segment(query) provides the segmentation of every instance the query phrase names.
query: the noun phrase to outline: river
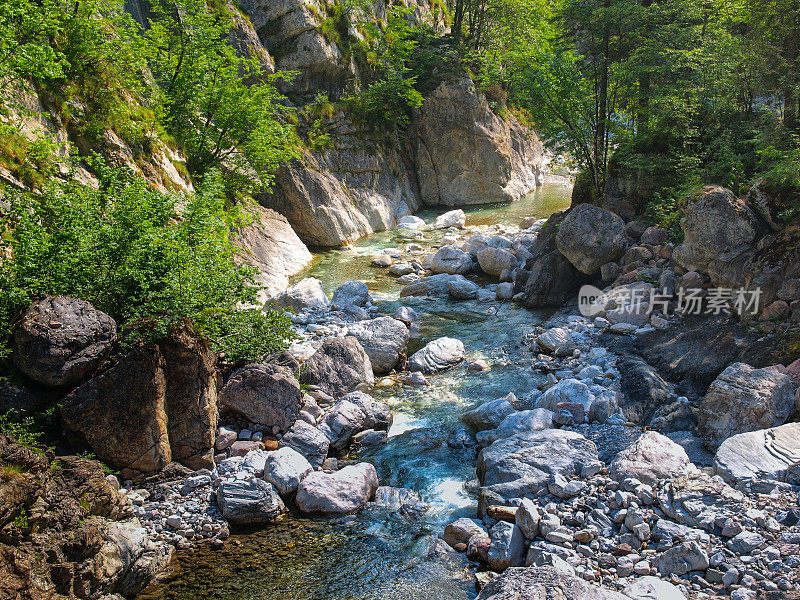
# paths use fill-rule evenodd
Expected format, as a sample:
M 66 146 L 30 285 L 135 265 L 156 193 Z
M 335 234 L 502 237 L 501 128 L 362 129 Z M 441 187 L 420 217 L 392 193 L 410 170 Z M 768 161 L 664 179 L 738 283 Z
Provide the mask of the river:
M 172 573 L 160 584 L 143 593 L 139 600 L 466 600 L 475 597 L 474 582 L 466 562 L 426 558 L 433 538 L 439 535 L 445 524 L 460 516 L 474 516 L 476 503 L 464 484 L 474 478 L 475 450 L 447 442 L 458 438 L 459 414 L 484 402 L 511 393 L 522 395 L 534 387 L 530 356 L 517 347 L 520 338 L 545 316 L 508 303 L 453 302 L 442 300 L 403 299 L 419 313 L 419 335 L 410 342 L 409 355 L 429 341 L 446 335 L 464 341 L 468 360 L 485 359 L 492 366 L 489 372 L 467 376 L 463 367 L 430 377 L 431 387 L 421 388 L 385 383 L 376 387 L 371 394 L 392 406 L 394 417 L 388 444 L 377 451 L 363 452 L 356 457 L 376 465 L 382 485 L 414 488 L 432 508 L 420 519 L 368 511 L 356 516 L 337 519 L 311 519 L 294 514 L 275 526 L 250 532 L 236 532 L 223 550 L 180 551 L 173 560 Z M 382 312 L 392 314 L 398 305 L 400 286 L 389 274 L 370 266 L 370 256 L 384 248 L 404 245 L 395 230 L 371 235 L 351 247 L 319 253 L 303 276 L 317 276 L 328 293 L 347 280 L 365 280 Z M 516 224 L 525 216 L 545 217 L 569 205 L 571 189 L 561 185 L 546 185 L 515 203 L 466 209 L 467 225 Z M 444 210 L 419 212 L 428 223 Z M 430 234 L 429 244 L 438 234 Z

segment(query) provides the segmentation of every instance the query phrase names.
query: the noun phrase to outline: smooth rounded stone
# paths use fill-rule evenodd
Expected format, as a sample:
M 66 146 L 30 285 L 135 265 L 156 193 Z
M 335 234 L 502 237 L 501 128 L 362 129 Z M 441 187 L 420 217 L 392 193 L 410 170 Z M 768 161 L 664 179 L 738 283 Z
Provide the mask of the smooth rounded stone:
M 87 302 L 78 298 L 65 296 L 49 296 L 31 304 L 14 324 L 11 336 L 14 350 L 13 357 L 15 365 L 30 379 L 48 386 L 61 386 L 78 383 L 96 368 L 111 349 L 117 338 L 116 322 L 108 315 Z
M 471 362 L 467 365 L 467 371 L 472 373 L 476 373 L 485 372 L 490 370 L 490 366 L 486 361 L 482 359 L 478 359 L 478 360 Z
M 450 279 L 447 284 L 450 296 L 456 300 L 464 300 L 473 299 L 476 297 L 478 289 L 478 285 L 462 276 L 460 275 Z
M 224 518 L 230 523 L 236 525 L 245 525 L 269 523 L 276 521 L 286 510 L 284 505 L 276 489 L 269 483 L 260 479 L 223 481 L 217 489 L 216 497 L 217 503 Z
M 387 374 L 397 365 L 401 354 L 405 354 L 410 337 L 409 329 L 404 323 L 392 317 L 386 316 L 362 321 L 349 326 L 349 334 L 357 339 L 369 358 L 374 374 Z
M 677 544 L 668 549 L 656 558 L 654 565 L 659 574 L 663 576 L 676 575 L 683 575 L 691 571 L 703 571 L 709 567 L 709 562 L 708 555 L 698 542 L 694 541 L 689 541 Z
M 366 428 L 367 417 L 358 405 L 348 400 L 339 400 L 328 410 L 323 421 L 319 426 L 319 430 L 325 434 L 330 441 L 330 448 L 340 450 L 346 448 L 355 434 Z
M 497 299 L 502 300 L 509 300 L 513 298 L 514 292 L 514 284 L 510 282 L 505 282 L 497 285 L 496 289 L 496 293 Z
M 469 426 L 479 431 L 498 428 L 509 415 L 516 412 L 508 397 L 506 397 L 487 402 L 459 416 L 459 420 Z
M 549 329 L 536 337 L 536 341 L 539 346 L 551 352 L 555 352 L 556 349 L 562 346 L 570 341 L 570 333 L 568 329 L 558 327 Z
M 477 441 L 484 447 L 489 445 L 500 439 L 506 438 L 516 434 L 547 429 L 553 427 L 554 413 L 546 409 L 537 408 L 531 410 L 517 411 L 510 414 L 495 428 L 485 431 L 479 431 L 476 436 Z
M 755 550 L 761 547 L 765 542 L 764 537 L 755 532 L 747 531 L 743 531 L 728 541 L 726 545 L 730 550 L 739 555 L 749 555 Z
M 430 270 L 436 274 L 449 274 L 451 275 L 468 273 L 473 268 L 473 262 L 471 256 L 454 245 L 445 245 L 440 248 L 431 256 L 427 265 Z
M 728 483 L 735 486 L 739 482 L 762 480 L 784 481 L 791 467 L 800 461 L 800 423 L 789 423 L 779 427 L 739 434 L 726 439 L 719 448 L 714 458 L 714 471 Z
M 386 431 L 377 431 L 373 429 L 367 429 L 354 435 L 351 442 L 357 446 L 366 447 L 377 446 L 386 444 L 388 440 L 388 436 Z
M 257 448 L 252 450 L 246 454 L 241 464 L 240 470 L 250 472 L 256 474 L 262 474 L 267 460 L 268 452 L 261 448 Z
M 493 247 L 487 247 L 477 252 L 477 256 L 478 264 L 485 273 L 491 276 L 499 277 L 504 270 L 511 271 L 518 265 L 518 261 L 515 255 L 507 250 Z
M 385 254 L 380 254 L 372 258 L 371 263 L 373 266 L 381 268 L 387 268 L 393 264 L 395 260 L 392 256 Z
M 754 600 L 757 598 L 757 594 L 755 591 L 745 588 L 740 588 L 733 591 L 730 596 L 731 600 Z
M 668 582 L 649 575 L 638 578 L 626 586 L 623 593 L 632 600 L 685 600 L 685 597 L 677 587 Z
M 512 568 L 494 578 L 485 585 L 476 600 L 556 600 L 626 600 L 631 599 L 617 592 L 598 587 L 577 576 L 551 565 L 542 567 Z
M 490 568 L 496 571 L 501 571 L 511 567 L 521 566 L 524 562 L 525 544 L 525 537 L 520 528 L 513 524 L 501 520 L 491 528 L 489 534 L 491 541 L 487 553 L 487 562 Z
M 419 386 L 429 386 L 430 384 L 426 377 L 420 372 L 409 372 L 404 380 L 404 384 L 408 385 Z
M 390 408 L 387 404 L 378 401 L 368 394 L 360 391 L 355 391 L 344 396 L 339 400 L 351 402 L 360 408 L 364 414 L 365 418 L 363 424 L 364 428 L 386 431 L 390 428 L 393 422 L 393 415 Z
M 400 298 L 409 297 L 449 298 L 449 293 L 448 282 L 455 276 L 444 273 L 420 278 L 410 283 L 403 288 L 400 293 Z
M 582 405 L 586 413 L 590 410 L 595 400 L 595 395 L 591 393 L 590 387 L 576 379 L 568 378 L 560 381 L 555 385 L 546 390 L 537 402 L 537 407 L 556 412 L 558 405 L 563 403 L 578 404 Z
M 453 548 L 458 544 L 463 543 L 467 543 L 472 536 L 483 536 L 488 537 L 486 530 L 478 523 L 472 519 L 463 517 L 445 526 L 443 537 L 444 541 Z
M 274 485 L 281 495 L 293 494 L 304 477 L 313 471 L 313 467 L 303 455 L 289 447 L 283 447 L 268 454 L 264 469 L 264 479 Z
M 584 465 L 598 462 L 596 445 L 576 432 L 559 429 L 548 429 L 540 431 L 524 433 L 500 440 L 480 451 L 476 468 L 481 486 L 479 508 L 494 504 L 508 504 L 512 498 L 532 497 L 547 486 L 551 475 L 557 473 L 569 478 L 579 475 Z
M 416 312 L 413 308 L 406 306 L 401 306 L 396 309 L 394 314 L 394 318 L 400 321 L 409 326 L 419 318 Z
M 415 353 L 409 358 L 408 367 L 409 371 L 420 371 L 425 374 L 435 373 L 452 367 L 464 360 L 466 353 L 463 343 L 459 340 L 452 338 L 443 337 L 429 343 L 423 348 Z
M 391 274 L 400 277 L 412 274 L 416 272 L 416 268 L 413 264 L 405 262 L 400 263 L 396 263 L 390 266 L 388 270 Z
M 451 227 L 464 228 L 466 221 L 466 216 L 463 210 L 459 209 L 455 210 L 449 211 L 441 215 L 436 218 L 433 226 L 437 229 L 446 229 Z
M 280 440 L 281 447 L 287 447 L 295 450 L 307 459 L 312 466 L 316 467 L 320 467 L 326 459 L 329 449 L 330 441 L 326 434 L 316 427 L 309 424 L 299 419 Z
M 335 514 L 348 514 L 358 511 L 372 498 L 379 486 L 377 473 L 374 466 L 369 463 L 360 463 L 342 469 L 333 473 L 326 473 L 322 471 L 315 471 L 306 476 L 299 484 L 296 497 L 296 504 L 303 513 Z
M 371 362 L 368 355 L 356 338 L 348 336 L 343 338 L 332 338 L 326 339 L 317 351 L 307 362 L 300 376 L 300 383 L 316 386 L 326 393 L 334 397 L 339 397 L 362 385 L 373 386 L 375 381 Z
M 412 215 L 407 215 L 398 220 L 397 228 L 401 229 L 412 230 L 416 230 L 424 228 L 426 225 L 424 220 L 419 217 Z
M 519 507 L 515 514 L 515 523 L 519 528 L 527 539 L 531 540 L 537 537 L 539 533 L 539 525 L 541 517 L 536 504 L 530 498 L 523 498 L 520 502 Z
M 286 431 L 294 423 L 300 410 L 302 394 L 299 383 L 289 368 L 269 363 L 248 365 L 234 372 L 225 384 L 219 394 L 219 401 L 221 405 L 242 415 L 252 422 L 270 427 L 277 426 L 280 431 Z
M 788 375 L 772 367 L 756 369 L 745 363 L 733 363 L 724 370 L 710 386 L 701 404 L 698 416 L 698 431 L 705 437 L 717 444 L 734 435 L 750 431 L 765 429 L 782 425 L 795 411 L 795 394 L 797 387 Z
M 334 292 L 331 301 L 331 307 L 335 310 L 345 310 L 349 307 L 358 307 L 365 308 L 371 299 L 367 285 L 360 281 L 348 281 L 337 288 Z
M 237 432 L 229 428 L 220 425 L 215 442 L 215 446 L 218 451 L 224 450 L 231 446 L 238 438 Z
M 291 286 L 273 300 L 276 305 L 289 309 L 299 313 L 314 309 L 321 309 L 328 308 L 329 304 L 328 299 L 323 290 L 321 281 L 314 277 L 306 278 Z
M 618 481 L 631 477 L 637 479 L 646 485 L 655 486 L 659 480 L 671 478 L 695 471 L 696 467 L 692 464 L 683 448 L 668 438 L 654 431 L 646 431 L 630 446 L 618 454 L 610 466 L 609 473 L 612 478 Z
M 590 275 L 596 274 L 603 264 L 616 260 L 621 257 L 627 246 L 624 221 L 616 214 L 599 207 L 588 204 L 580 204 L 572 209 L 560 225 L 555 240 L 559 252 L 564 256 L 581 272 Z

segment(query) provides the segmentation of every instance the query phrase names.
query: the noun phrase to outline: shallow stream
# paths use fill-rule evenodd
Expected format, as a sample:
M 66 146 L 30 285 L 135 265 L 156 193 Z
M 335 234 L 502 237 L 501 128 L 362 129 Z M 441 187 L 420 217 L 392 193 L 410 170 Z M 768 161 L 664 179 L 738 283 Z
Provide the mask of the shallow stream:
M 458 600 L 475 598 L 474 583 L 465 563 L 426 559 L 432 538 L 440 534 L 445 524 L 460 516 L 474 516 L 476 503 L 463 484 L 474 477 L 475 451 L 447 444 L 462 427 L 457 415 L 475 406 L 511 392 L 521 396 L 534 387 L 531 357 L 517 347 L 521 337 L 546 316 L 506 303 L 451 302 L 443 300 L 403 299 L 419 313 L 420 335 L 410 344 L 409 355 L 428 342 L 444 335 L 464 341 L 469 362 L 483 357 L 492 367 L 487 373 L 468 375 L 463 367 L 429 377 L 431 387 L 419 388 L 397 384 L 376 387 L 371 394 L 393 406 L 394 421 L 386 447 L 357 456 L 376 464 L 382 485 L 413 488 L 432 508 L 420 519 L 367 511 L 357 516 L 339 519 L 311 519 L 291 514 L 280 524 L 252 532 L 237 532 L 223 549 L 177 553 L 171 574 L 163 583 L 146 591 L 139 600 Z M 388 247 L 402 247 L 405 243 L 395 230 L 371 235 L 351 247 L 317 254 L 313 265 L 300 276 L 317 276 L 329 294 L 345 280 L 365 280 L 382 312 L 392 314 L 397 306 L 401 286 L 387 272 L 370 267 L 370 256 Z M 569 205 L 571 189 L 560 185 L 547 185 L 513 204 L 467 209 L 467 225 L 516 224 L 524 217 L 545 217 Z M 418 214 L 428 222 L 443 211 L 426 211 Z

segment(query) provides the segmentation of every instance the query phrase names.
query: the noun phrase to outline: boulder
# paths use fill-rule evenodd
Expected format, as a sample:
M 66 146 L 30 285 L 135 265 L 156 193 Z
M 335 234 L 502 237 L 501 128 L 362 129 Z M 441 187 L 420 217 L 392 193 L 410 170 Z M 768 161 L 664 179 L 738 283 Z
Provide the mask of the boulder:
M 445 245 L 438 249 L 429 259 L 428 266 L 433 273 L 438 274 L 463 274 L 467 273 L 472 269 L 473 263 L 469 254 L 452 245 Z
M 621 357 L 617 362 L 617 368 L 620 374 L 620 383 L 623 394 L 620 407 L 627 419 L 635 423 L 647 422 L 656 410 L 665 405 L 674 397 L 669 384 L 660 375 L 657 370 L 638 357 L 627 355 Z
M 696 469 L 689 459 L 684 448 L 665 436 L 653 431 L 646 431 L 629 447 L 619 452 L 610 466 L 609 472 L 610 476 L 618 481 L 628 478 L 635 478 L 647 485 L 656 486 L 660 480 L 673 478 L 691 472 Z
M 512 116 L 506 122 L 492 111 L 484 94 L 478 90 L 469 75 L 447 79 L 427 96 L 423 105 L 415 114 L 411 128 L 410 140 L 423 202 L 429 205 L 461 206 L 514 201 L 539 185 L 543 163 L 542 144 L 534 134 L 523 129 Z
M 244 226 L 236 229 L 232 232 L 232 242 L 240 250 L 237 254 L 237 258 L 241 263 L 257 268 L 253 278 L 260 288 L 258 294 L 258 303 L 263 305 L 283 292 L 289 285 L 289 279 L 308 265 L 313 258 L 311 253 L 294 231 L 286 218 L 273 210 L 256 205 L 252 207 L 253 219 L 247 221 Z
M 674 585 L 668 582 L 652 576 L 645 576 L 636 579 L 627 585 L 623 591 L 623 594 L 632 600 L 685 600 L 684 594 Z
M 563 379 L 556 384 L 548 389 L 537 401 L 537 407 L 546 409 L 555 412 L 559 404 L 566 403 L 574 403 L 581 404 L 587 413 L 596 399 L 587 385 L 576 379 Z
M 425 221 L 419 217 L 412 215 L 408 215 L 399 219 L 397 225 L 399 229 L 414 230 L 423 229 L 426 225 Z
M 63 399 L 60 414 L 67 428 L 81 436 L 101 460 L 116 468 L 148 473 L 158 471 L 170 462 L 172 457 L 170 446 L 165 405 L 166 383 L 163 369 L 165 360 L 156 348 L 138 348 L 120 359 L 115 365 L 74 390 Z
M 329 302 L 325 294 L 320 281 L 315 278 L 311 277 L 304 279 L 288 288 L 274 299 L 275 304 L 298 313 L 310 310 L 328 308 Z
M 692 571 L 705 571 L 709 566 L 709 559 L 707 554 L 697 541 L 693 541 L 679 543 L 673 546 L 659 556 L 655 561 L 654 566 L 660 575 L 664 576 L 677 575 L 683 575 Z
M 566 328 L 551 328 L 536 337 L 536 342 L 543 348 L 550 352 L 555 352 L 556 349 L 570 341 L 570 331 Z
M 800 462 L 800 423 L 789 423 L 778 427 L 738 434 L 723 441 L 714 458 L 714 471 L 734 487 L 741 482 L 764 480 L 785 481 L 790 468 Z
M 616 214 L 596 206 L 588 204 L 580 204 L 572 209 L 560 225 L 556 238 L 556 247 L 580 272 L 590 275 L 597 273 L 602 265 L 620 258 L 626 249 L 627 244 L 624 221 Z
M 508 438 L 516 434 L 547 429 L 553 427 L 554 414 L 552 411 L 541 408 L 536 408 L 531 410 L 526 410 L 514 412 L 508 415 L 496 428 L 478 432 L 476 438 L 480 445 L 485 447 L 500 439 Z
M 297 419 L 302 403 L 302 394 L 299 383 L 289 368 L 267 363 L 248 365 L 234 372 L 225 384 L 219 395 L 220 405 L 244 416 L 252 422 L 270 427 L 278 427 L 282 433 L 287 431 Z
M 351 307 L 356 307 L 365 308 L 371 299 L 367 285 L 360 281 L 348 281 L 337 288 L 334 292 L 331 301 L 331 305 L 334 310 L 346 310 Z
M 416 281 L 410 283 L 403 288 L 400 293 L 400 297 L 418 297 L 449 298 L 449 283 L 459 277 L 447 274 L 438 274 L 421 278 Z
M 313 467 L 321 467 L 328 453 L 330 442 L 329 438 L 319 429 L 302 420 L 298 419 L 285 435 L 281 438 L 280 443 L 281 447 L 287 447 L 293 449 L 306 458 Z
M 449 211 L 437 217 L 434 223 L 434 228 L 439 229 L 446 229 L 451 227 L 462 228 L 465 226 L 466 220 L 466 216 L 463 210 L 457 209 L 455 210 Z
M 385 316 L 374 319 L 358 322 L 349 327 L 349 335 L 356 338 L 368 356 L 374 373 L 379 374 L 385 374 L 394 369 L 400 359 L 401 355 L 405 355 L 410 335 L 408 327 L 400 321 L 391 317 Z
M 408 365 L 409 371 L 419 371 L 426 374 L 434 373 L 440 371 L 450 368 L 463 361 L 465 357 L 465 349 L 463 343 L 459 340 L 452 338 L 443 337 L 429 343 L 423 348 L 415 353 L 409 358 Z
M 374 376 L 370 359 L 356 338 L 348 336 L 343 338 L 332 338 L 325 340 L 315 354 L 311 356 L 300 376 L 300 383 L 317 386 L 326 393 L 334 397 L 339 397 L 362 385 L 370 386 L 374 385 Z
M 455 275 L 447 283 L 447 285 L 450 297 L 456 300 L 466 300 L 475 298 L 479 289 L 478 285 L 471 281 L 460 275 Z
M 754 242 L 760 230 L 758 218 L 743 200 L 736 198 L 730 190 L 717 186 L 706 186 L 693 202 L 684 209 L 685 215 L 681 222 L 684 235 L 684 242 L 676 248 L 673 254 L 674 260 L 688 271 L 697 271 L 708 273 L 712 263 L 722 255 L 742 250 Z
M 273 485 L 263 480 L 255 478 L 248 480 L 223 481 L 217 489 L 216 495 L 217 503 L 224 518 L 230 523 L 236 525 L 251 525 L 271 523 L 279 519 L 282 514 L 286 512 L 286 508 Z
M 525 537 L 520 528 L 513 524 L 503 521 L 499 521 L 489 530 L 491 542 L 487 554 L 487 561 L 490 568 L 496 571 L 502 571 L 510 567 L 520 566 L 524 563 L 525 545 Z
M 783 424 L 795 411 L 795 404 L 794 400 L 796 388 L 789 375 L 769 367 L 757 369 L 745 363 L 733 363 L 724 370 L 709 388 L 702 402 L 698 416 L 698 431 L 714 445 L 718 445 L 727 438 L 739 433 L 770 428 Z
M 504 573 L 494 578 L 485 585 L 476 600 L 630 600 L 629 598 L 617 592 L 600 588 L 575 575 L 567 573 L 554 566 L 515 567 L 507 569 Z
M 536 538 L 539 533 L 539 525 L 541 518 L 539 511 L 535 502 L 528 498 L 523 498 L 515 514 L 515 523 L 527 539 L 532 540 Z
M 363 411 L 355 404 L 347 400 L 339 400 L 327 412 L 324 420 L 318 428 L 330 439 L 330 448 L 340 450 L 346 448 L 355 434 L 366 429 L 367 418 Z
M 480 452 L 476 469 L 481 486 L 480 505 L 482 509 L 492 504 L 507 505 L 511 499 L 533 496 L 546 487 L 552 474 L 560 474 L 567 478 L 579 475 L 584 465 L 593 464 L 599 461 L 595 444 L 576 432 L 558 429 L 548 429 L 541 431 L 522 433 L 495 442 Z
M 643 244 L 653 246 L 658 246 L 666 244 L 669 240 L 669 232 L 665 229 L 660 227 L 656 227 L 648 227 L 643 233 L 640 239 L 640 243 Z
M 281 495 L 287 495 L 296 492 L 298 486 L 304 477 L 313 471 L 313 467 L 305 457 L 294 449 L 285 446 L 268 454 L 264 467 L 264 479 L 273 485 Z
M 497 428 L 508 416 L 515 412 L 515 410 L 508 398 L 500 398 L 483 404 L 470 411 L 462 414 L 459 419 L 464 423 L 478 431 Z
M 518 261 L 515 255 L 507 250 L 493 247 L 487 247 L 477 252 L 477 258 L 480 268 L 488 275 L 498 277 L 506 270 L 510 272 L 517 266 Z
M 729 486 L 718 477 L 712 477 L 704 472 L 699 471 L 688 475 L 674 478 L 666 482 L 658 492 L 657 504 L 668 518 L 679 524 L 713 533 L 717 531 L 717 523 L 728 518 L 740 521 L 743 504 L 746 500 L 745 495 Z
M 390 407 L 386 404 L 375 400 L 372 396 L 360 391 L 355 391 L 344 396 L 339 400 L 351 402 L 359 407 L 365 416 L 364 426 L 369 429 L 373 429 L 381 431 L 388 431 L 392 424 L 393 420 L 393 416 Z
M 462 517 L 447 525 L 444 530 L 443 537 L 444 541 L 453 548 L 459 544 L 466 544 L 470 538 L 476 535 L 486 536 L 487 534 L 485 529 L 473 519 Z
M 48 297 L 31 304 L 15 324 L 12 331 L 13 355 L 14 362 L 21 372 L 34 381 L 49 386 L 62 386 L 79 383 L 99 365 L 111 349 L 116 340 L 116 323 L 110 316 L 96 309 L 89 303 L 78 298 L 64 296 Z
M 329 474 L 322 471 L 316 471 L 306 476 L 299 484 L 296 499 L 297 506 L 303 513 L 337 514 L 347 514 L 355 512 L 363 507 L 374 495 L 379 485 L 377 473 L 373 465 L 369 463 L 360 463 Z

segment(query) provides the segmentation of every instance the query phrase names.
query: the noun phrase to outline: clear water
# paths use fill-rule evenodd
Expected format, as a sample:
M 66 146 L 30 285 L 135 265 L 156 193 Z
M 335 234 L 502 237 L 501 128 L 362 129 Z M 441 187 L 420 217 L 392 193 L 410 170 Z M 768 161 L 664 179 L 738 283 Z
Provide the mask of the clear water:
M 449 447 L 447 441 L 459 427 L 458 415 L 474 406 L 509 393 L 524 394 L 534 386 L 531 357 L 515 345 L 544 316 L 506 304 L 404 299 L 420 315 L 420 335 L 412 341 L 409 354 L 431 340 L 447 335 L 464 341 L 468 360 L 483 358 L 492 366 L 490 372 L 468 375 L 463 366 L 429 378 L 432 386 L 423 388 L 407 387 L 390 380 L 372 390 L 374 396 L 390 404 L 396 417 L 387 446 L 358 456 L 375 464 L 383 485 L 413 488 L 433 507 L 420 521 L 394 514 L 367 513 L 342 519 L 311 519 L 292 514 L 282 523 L 261 531 L 237 533 L 222 551 L 203 550 L 178 554 L 173 564 L 174 572 L 165 582 L 146 591 L 140 598 L 150 600 L 230 599 L 235 600 L 466 600 L 476 596 L 467 564 L 456 559 L 427 559 L 432 540 L 454 517 L 475 515 L 476 501 L 466 491 L 463 483 L 474 478 L 475 449 Z M 396 279 L 370 266 L 370 255 L 388 247 L 401 247 L 406 242 L 395 232 L 383 232 L 368 237 L 348 248 L 320 253 L 311 268 L 300 276 L 318 276 L 329 293 L 346 280 L 366 280 L 381 309 L 390 315 L 399 304 Z M 569 205 L 571 189 L 560 185 L 544 187 L 512 204 L 467 209 L 467 225 L 494 224 L 516 224 L 526 216 L 544 217 Z M 419 215 L 428 222 L 443 211 L 426 211 Z

